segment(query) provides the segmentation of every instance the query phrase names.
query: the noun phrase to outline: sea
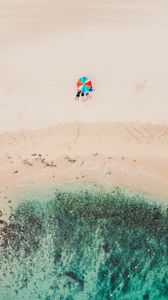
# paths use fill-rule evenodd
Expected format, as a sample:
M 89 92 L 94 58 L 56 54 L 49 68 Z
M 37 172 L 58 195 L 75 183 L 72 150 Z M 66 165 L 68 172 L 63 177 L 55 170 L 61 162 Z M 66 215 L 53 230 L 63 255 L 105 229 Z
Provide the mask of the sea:
M 4 221 L 2 215 L 0 219 L 0 300 L 113 300 L 168 300 L 168 206 L 164 205 L 148 196 L 136 193 L 129 193 L 118 187 L 109 191 L 102 189 L 88 189 L 83 187 L 76 189 L 55 188 L 45 193 L 32 192 L 21 195 L 17 205 L 11 206 L 9 220 Z

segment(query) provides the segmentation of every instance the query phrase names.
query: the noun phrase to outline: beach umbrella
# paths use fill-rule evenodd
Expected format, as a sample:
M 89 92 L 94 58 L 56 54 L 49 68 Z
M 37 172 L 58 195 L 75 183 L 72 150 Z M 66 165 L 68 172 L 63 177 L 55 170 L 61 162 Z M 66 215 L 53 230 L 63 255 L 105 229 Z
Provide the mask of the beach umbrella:
M 89 92 L 92 87 L 92 83 L 90 79 L 87 77 L 81 77 L 77 82 L 77 89 L 81 91 L 82 92 Z

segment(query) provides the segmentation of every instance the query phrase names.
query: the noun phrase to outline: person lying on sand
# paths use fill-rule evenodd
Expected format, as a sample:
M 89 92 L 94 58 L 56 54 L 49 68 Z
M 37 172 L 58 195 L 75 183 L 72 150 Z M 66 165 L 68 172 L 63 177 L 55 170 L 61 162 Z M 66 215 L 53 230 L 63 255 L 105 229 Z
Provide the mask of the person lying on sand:
M 76 100 L 79 100 L 81 93 L 82 92 L 78 90 L 77 94 L 76 95 Z

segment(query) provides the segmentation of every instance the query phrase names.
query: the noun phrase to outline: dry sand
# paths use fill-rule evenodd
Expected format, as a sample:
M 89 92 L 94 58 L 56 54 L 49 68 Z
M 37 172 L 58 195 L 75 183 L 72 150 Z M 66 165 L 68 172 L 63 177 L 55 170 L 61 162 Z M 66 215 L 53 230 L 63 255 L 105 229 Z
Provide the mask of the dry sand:
M 1 204 L 2 208 L 6 206 L 11 196 L 28 188 L 66 186 L 86 186 L 84 187 L 97 186 L 111 188 L 118 186 L 122 186 L 134 191 L 147 193 L 163 200 L 167 202 L 168 196 L 168 127 L 156 125 L 148 124 L 119 123 L 111 124 L 106 123 L 93 125 L 85 124 L 58 125 L 41 130 L 31 131 L 23 131 L 13 134 L 1 134 L 0 137 L 1 150 L 0 155 L 0 178 Z
M 132 189 L 153 194 L 167 199 L 168 193 L 168 120 L 167 116 L 168 100 L 168 41 L 167 37 L 168 29 L 168 5 L 167 0 L 88 0 L 84 1 L 80 0 L 0 0 L 0 178 L 1 206 L 5 206 L 11 193 L 22 190 L 28 187 L 46 184 L 77 184 L 109 186 L 123 185 Z M 86 75 L 93 79 L 95 90 L 91 100 L 85 103 L 78 103 L 74 101 L 76 80 L 82 75 Z
M 168 87 L 168 4 L 167 0 L 41 0 L 0 0 L 0 132 L 11 131 L 26 129 L 44 128 L 57 123 L 90 122 L 149 122 L 163 124 L 168 124 L 167 111 Z M 78 105 L 74 100 L 76 89 L 76 80 L 82 75 L 87 75 L 93 80 L 95 89 L 92 99 L 89 103 Z

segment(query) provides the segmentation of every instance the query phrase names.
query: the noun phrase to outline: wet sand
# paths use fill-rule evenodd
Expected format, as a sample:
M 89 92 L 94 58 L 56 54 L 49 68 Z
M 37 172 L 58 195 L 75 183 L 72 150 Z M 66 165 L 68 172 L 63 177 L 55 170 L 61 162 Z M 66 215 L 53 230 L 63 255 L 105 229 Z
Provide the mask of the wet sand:
M 0 180 L 1 205 L 2 209 L 7 205 L 11 195 L 32 188 L 48 186 L 82 186 L 86 187 L 93 186 L 97 186 L 111 188 L 118 186 L 122 186 L 134 191 L 146 193 L 161 199 L 167 202 L 168 196 L 168 187 L 167 183 L 168 177 L 168 130 L 167 126 L 163 126 L 148 124 L 119 123 L 109 124 L 92 125 L 82 124 L 60 125 L 34 131 L 23 131 L 13 134 L 1 134 L 0 137 L 1 150 L 0 155 Z
M 121 1 L 67 1 L 7 1 L 1 0 L 0 5 L 0 133 L 0 177 L 1 205 L 7 202 L 7 194 L 16 190 L 20 191 L 30 186 L 54 184 L 92 185 L 111 186 L 121 185 L 163 197 L 168 196 L 167 175 L 168 143 L 167 102 L 168 96 L 167 87 L 168 71 L 167 50 L 168 6 L 166 1 Z M 88 75 L 93 81 L 95 90 L 90 101 L 83 103 L 74 101 L 76 90 L 76 80 L 82 75 Z
M 0 0 L 0 222 L 1 298 L 6 299 L 85 299 L 136 299 L 167 299 L 166 277 L 167 273 L 167 216 L 163 206 L 168 203 L 168 121 L 167 117 L 168 81 L 168 4 L 166 0 L 84 0 Z M 83 75 L 91 77 L 95 90 L 89 102 L 78 102 L 74 100 L 76 92 L 76 80 Z M 112 193 L 105 192 L 112 189 Z

